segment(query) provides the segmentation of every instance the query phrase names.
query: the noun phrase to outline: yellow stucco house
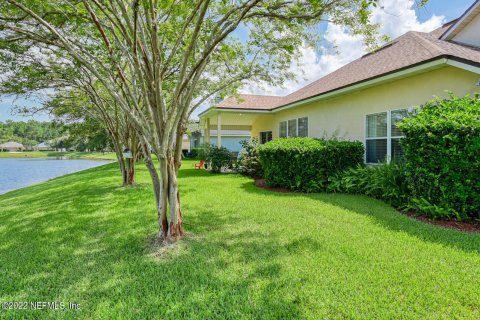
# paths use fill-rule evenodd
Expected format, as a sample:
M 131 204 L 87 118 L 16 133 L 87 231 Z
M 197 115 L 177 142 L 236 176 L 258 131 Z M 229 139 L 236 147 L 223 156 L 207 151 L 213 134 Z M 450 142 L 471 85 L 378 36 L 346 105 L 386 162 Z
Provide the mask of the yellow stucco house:
M 430 33 L 409 32 L 392 41 L 375 52 L 362 57 L 295 92 L 283 97 L 275 96 L 241 95 L 237 98 L 228 98 L 208 109 L 199 115 L 201 125 L 204 129 L 205 142 L 210 142 L 210 131 L 222 132 L 222 130 L 247 130 L 262 143 L 280 137 L 308 136 L 321 138 L 335 136 L 346 139 L 363 141 L 366 149 L 365 159 L 366 163 L 374 163 L 399 156 L 402 152 L 399 143 L 402 133 L 396 128 L 395 123 L 404 117 L 412 107 L 420 105 L 436 96 L 447 97 L 447 91 L 451 91 L 459 96 L 480 92 L 480 0 L 474 3 L 459 19 L 453 21 Z M 222 145 L 222 134 L 216 136 L 216 145 Z

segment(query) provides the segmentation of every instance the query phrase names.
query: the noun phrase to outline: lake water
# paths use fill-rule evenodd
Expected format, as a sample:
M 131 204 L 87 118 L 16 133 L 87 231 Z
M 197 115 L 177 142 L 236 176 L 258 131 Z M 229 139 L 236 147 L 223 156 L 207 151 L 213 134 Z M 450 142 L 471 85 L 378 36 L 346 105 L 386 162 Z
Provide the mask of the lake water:
M 46 181 L 53 178 L 106 164 L 112 161 L 94 160 L 62 160 L 43 158 L 31 158 L 27 159 L 21 158 L 8 158 L 6 159 L 0 159 L 0 194 L 34 184 Z

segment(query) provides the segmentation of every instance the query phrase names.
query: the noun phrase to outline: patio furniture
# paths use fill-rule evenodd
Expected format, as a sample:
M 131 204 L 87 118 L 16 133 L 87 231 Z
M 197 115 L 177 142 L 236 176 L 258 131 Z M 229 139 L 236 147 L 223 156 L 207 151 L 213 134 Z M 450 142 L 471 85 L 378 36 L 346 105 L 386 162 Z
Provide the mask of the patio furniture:
M 204 166 L 205 160 L 201 160 L 200 163 L 195 163 L 194 166 L 195 169 L 200 169 L 204 168 Z

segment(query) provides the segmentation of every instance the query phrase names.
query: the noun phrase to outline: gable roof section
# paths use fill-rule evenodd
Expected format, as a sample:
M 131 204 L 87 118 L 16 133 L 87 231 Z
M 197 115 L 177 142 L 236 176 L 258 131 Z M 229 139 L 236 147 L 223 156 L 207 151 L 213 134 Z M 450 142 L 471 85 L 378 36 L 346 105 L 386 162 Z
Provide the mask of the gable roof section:
M 436 59 L 444 57 L 452 57 L 470 61 L 474 63 L 480 63 L 480 49 L 465 46 L 440 40 L 430 34 L 418 32 L 409 32 L 395 40 L 389 45 L 372 54 L 368 54 L 354 61 L 301 89 L 291 94 L 286 96 L 278 107 L 335 90 L 370 79 L 397 71 Z
M 440 39 L 445 40 L 449 40 L 453 39 L 456 35 L 462 31 L 464 27 L 468 25 L 480 12 L 480 0 L 476 0 L 472 5 L 460 18 L 456 20 L 454 24 L 449 27 L 441 36 Z
M 471 47 L 453 42 L 439 39 L 439 37 L 456 24 L 458 20 L 454 20 L 435 30 L 430 33 L 416 32 L 410 31 L 392 41 L 373 53 L 367 54 L 356 60 L 294 92 L 284 97 L 276 96 L 266 96 L 242 94 L 238 98 L 228 98 L 216 106 L 217 109 L 231 109 L 271 111 L 298 102 L 348 87 L 374 79 L 444 58 L 450 59 L 480 67 L 480 48 Z
M 230 97 L 226 99 L 219 103 L 216 107 L 219 109 L 239 109 L 262 110 L 270 110 L 274 108 L 284 98 L 280 96 L 269 96 L 257 95 L 241 94 L 237 97 Z

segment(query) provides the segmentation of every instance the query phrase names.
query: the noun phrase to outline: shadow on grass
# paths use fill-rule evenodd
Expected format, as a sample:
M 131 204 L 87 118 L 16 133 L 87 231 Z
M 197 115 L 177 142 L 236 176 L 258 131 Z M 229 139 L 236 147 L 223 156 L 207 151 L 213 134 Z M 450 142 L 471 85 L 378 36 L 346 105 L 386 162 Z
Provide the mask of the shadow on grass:
M 249 182 L 242 185 L 243 190 L 251 193 L 264 194 L 275 197 L 303 197 L 330 204 L 337 207 L 374 218 L 376 222 L 385 228 L 394 231 L 405 232 L 412 236 L 416 237 L 425 241 L 435 243 L 469 252 L 480 253 L 480 234 L 463 232 L 456 230 L 444 228 L 419 221 L 402 214 L 384 202 L 362 195 L 334 194 L 318 193 L 320 194 L 292 193 L 279 193 L 266 190 L 256 187 L 253 182 Z
M 78 174 L 57 178 L 54 182 L 31 187 L 27 195 L 20 190 L 2 197 L 0 205 L 14 199 L 19 202 L 0 214 L 4 228 L 0 230 L 0 300 L 55 301 L 73 301 L 82 305 L 81 316 L 89 318 L 193 318 L 299 318 L 302 313 L 296 292 L 301 292 L 301 281 L 282 276 L 283 268 L 274 259 L 300 247 L 317 251 L 316 245 L 308 239 L 294 241 L 284 246 L 261 232 L 230 227 L 240 222 L 240 218 L 221 215 L 208 208 L 196 208 L 196 214 L 186 217 L 186 228 L 194 228 L 199 237 L 185 240 L 185 250 L 160 261 L 150 258 L 144 241 L 157 230 L 151 188 L 143 185 L 133 188 L 122 188 L 112 179 L 119 174 L 113 164 L 107 170 L 96 168 Z M 80 314 L 70 311 L 64 313 L 28 311 L 32 318 L 62 318 Z M 207 171 L 182 170 L 182 177 L 211 175 Z M 291 288 L 292 296 L 283 296 L 284 287 Z M 152 215 L 144 213 L 145 208 L 152 208 Z M 20 217 L 19 208 L 24 210 Z

